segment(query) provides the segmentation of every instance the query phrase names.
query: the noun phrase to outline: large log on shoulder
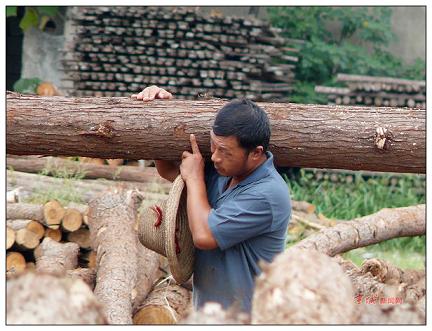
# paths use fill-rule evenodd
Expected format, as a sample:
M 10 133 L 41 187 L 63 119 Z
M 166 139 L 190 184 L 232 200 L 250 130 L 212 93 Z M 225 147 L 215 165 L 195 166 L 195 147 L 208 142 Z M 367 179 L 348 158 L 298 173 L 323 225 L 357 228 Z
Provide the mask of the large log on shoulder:
M 105 158 L 181 160 L 182 151 L 190 149 L 189 134 L 194 133 L 203 154 L 206 158 L 210 157 L 209 133 L 216 111 L 224 105 L 227 101 L 218 99 L 192 101 L 186 100 L 155 101 L 148 103 L 124 97 L 79 98 L 75 97 L 43 97 L 7 92 L 7 153 L 18 155 L 40 154 L 47 155 L 74 155 Z M 274 153 L 276 164 L 282 166 L 421 173 L 425 173 L 426 112 L 422 110 L 346 106 L 310 105 L 283 103 L 259 103 L 268 114 L 272 125 L 272 137 L 269 149 Z

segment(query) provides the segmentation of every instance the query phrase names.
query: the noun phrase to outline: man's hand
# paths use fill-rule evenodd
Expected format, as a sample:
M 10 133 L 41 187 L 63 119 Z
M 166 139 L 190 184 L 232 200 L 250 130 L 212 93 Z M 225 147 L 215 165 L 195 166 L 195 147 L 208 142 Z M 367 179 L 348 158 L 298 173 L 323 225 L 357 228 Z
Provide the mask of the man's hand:
M 189 151 L 184 151 L 182 155 L 182 162 L 180 166 L 180 171 L 183 179 L 186 183 L 197 180 L 202 181 L 204 180 L 204 161 L 199 149 L 196 139 L 195 135 L 191 134 L 190 139 L 192 149 L 192 153 L 188 152 Z
M 140 93 L 131 95 L 131 98 L 137 98 L 135 99 L 146 101 L 150 101 L 156 99 L 172 99 L 173 95 L 169 92 L 155 85 L 154 85 L 147 87 L 142 91 Z

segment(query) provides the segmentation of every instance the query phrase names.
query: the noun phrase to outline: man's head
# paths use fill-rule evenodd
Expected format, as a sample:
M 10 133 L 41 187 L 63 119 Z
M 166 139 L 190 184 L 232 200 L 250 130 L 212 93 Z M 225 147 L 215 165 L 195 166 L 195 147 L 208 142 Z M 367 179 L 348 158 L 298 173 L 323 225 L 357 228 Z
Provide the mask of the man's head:
M 212 159 L 216 168 L 221 175 L 228 176 L 241 176 L 253 169 L 262 162 L 264 155 L 268 148 L 271 133 L 269 120 L 266 113 L 252 101 L 245 99 L 231 101 L 218 111 L 212 128 L 211 137 L 211 143 Z

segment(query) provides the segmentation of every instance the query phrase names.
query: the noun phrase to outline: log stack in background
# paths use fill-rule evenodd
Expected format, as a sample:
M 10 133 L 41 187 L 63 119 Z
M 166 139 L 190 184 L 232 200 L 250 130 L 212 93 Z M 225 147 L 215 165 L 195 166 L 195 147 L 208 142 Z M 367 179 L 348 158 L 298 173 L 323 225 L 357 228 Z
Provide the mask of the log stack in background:
M 426 85 L 425 81 L 421 81 L 386 77 L 379 77 L 355 75 L 343 74 L 341 73 L 337 75 L 337 81 L 345 83 L 346 87 L 338 87 L 318 86 L 314 87 L 316 92 L 326 94 L 328 97 L 329 104 L 362 105 L 382 107 L 404 107 L 421 109 L 425 109 L 426 105 Z
M 278 35 L 279 30 L 271 27 L 266 23 L 254 18 L 224 17 L 220 15 L 204 16 L 192 8 L 134 7 L 74 7 L 69 14 L 74 26 L 73 39 L 67 42 L 63 64 L 66 78 L 63 88 L 68 94 L 76 96 L 126 96 L 141 90 L 146 86 L 154 84 L 167 89 L 179 98 L 193 99 L 201 94 L 223 98 L 246 97 L 258 101 L 286 101 L 293 84 L 295 64 L 298 60 L 295 45 L 300 41 L 284 39 Z

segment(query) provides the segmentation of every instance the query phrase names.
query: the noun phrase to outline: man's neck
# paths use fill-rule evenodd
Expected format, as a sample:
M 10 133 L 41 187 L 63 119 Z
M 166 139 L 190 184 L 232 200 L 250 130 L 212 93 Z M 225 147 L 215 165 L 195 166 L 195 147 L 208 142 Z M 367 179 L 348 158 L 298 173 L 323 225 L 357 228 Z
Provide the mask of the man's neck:
M 238 176 L 232 177 L 231 181 L 228 187 L 229 188 L 234 186 L 242 181 L 250 175 L 260 166 L 267 160 L 267 155 L 263 153 L 262 157 L 257 164 L 244 174 L 240 176 Z

